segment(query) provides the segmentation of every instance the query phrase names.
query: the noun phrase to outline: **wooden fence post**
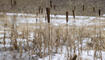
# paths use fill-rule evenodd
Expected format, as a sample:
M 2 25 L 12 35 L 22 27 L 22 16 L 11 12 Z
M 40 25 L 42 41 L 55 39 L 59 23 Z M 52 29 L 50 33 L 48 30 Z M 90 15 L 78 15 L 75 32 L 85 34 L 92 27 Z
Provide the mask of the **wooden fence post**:
M 50 8 L 46 8 L 47 18 L 48 23 L 50 23 Z
M 85 10 L 85 6 L 83 4 L 83 12 Z
M 95 12 L 95 7 L 93 7 L 93 12 Z
M 52 9 L 52 1 L 50 0 L 50 6 Z
M 75 11 L 73 10 L 72 11 L 74 20 L 75 18 Z
M 68 11 L 66 11 L 66 23 L 68 23 Z
M 99 8 L 99 16 L 101 16 L 101 10 Z
M 41 6 L 39 6 L 38 9 L 39 15 L 41 12 Z

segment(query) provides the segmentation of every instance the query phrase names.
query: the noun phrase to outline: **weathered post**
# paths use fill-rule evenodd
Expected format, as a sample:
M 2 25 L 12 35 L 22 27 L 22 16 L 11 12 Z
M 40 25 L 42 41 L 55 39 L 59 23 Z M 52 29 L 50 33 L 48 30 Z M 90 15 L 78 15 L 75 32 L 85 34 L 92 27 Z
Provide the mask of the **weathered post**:
M 11 4 L 11 8 L 13 6 L 12 1 L 14 0 L 11 0 L 10 2 Z
M 50 26 L 50 8 L 46 8 L 47 17 L 45 18 L 47 18 L 48 26 L 48 36 L 49 34 L 48 42 L 49 40 L 48 45 L 51 43 L 51 38 L 50 40 L 51 36 L 51 35 L 50 31 L 51 33 Z M 48 47 L 48 53 L 50 53 L 51 52 L 50 47 L 49 45 Z M 49 57 L 50 59 L 50 56 Z
M 95 7 L 93 7 L 93 12 L 95 12 Z
M 16 7 L 17 2 L 16 4 L 16 0 L 11 0 L 11 7 L 12 9 L 15 5 Z
M 40 15 L 41 12 L 41 6 L 39 6 L 38 11 Z
M 68 11 L 66 11 L 66 23 L 68 23 Z
M 52 1 L 50 0 L 50 6 L 52 9 Z
M 99 16 L 101 16 L 101 11 L 100 8 L 98 14 L 99 12 Z
M 48 23 L 50 23 L 50 8 L 46 8 L 47 18 Z
M 56 9 L 56 5 L 53 6 L 54 10 Z
M 85 7 L 84 4 L 82 9 L 84 12 L 85 8 Z
M 75 18 L 75 11 L 73 10 L 72 11 L 74 20 Z

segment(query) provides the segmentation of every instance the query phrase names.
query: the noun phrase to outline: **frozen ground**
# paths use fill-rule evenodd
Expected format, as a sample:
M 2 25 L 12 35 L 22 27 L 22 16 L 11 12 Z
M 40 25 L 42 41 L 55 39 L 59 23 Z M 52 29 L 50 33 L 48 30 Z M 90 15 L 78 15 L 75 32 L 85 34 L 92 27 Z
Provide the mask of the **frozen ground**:
M 5 52 L 1 51 L 0 52 L 0 60 L 68 60 L 67 57 L 68 57 L 67 54 L 68 54 L 67 50 L 65 46 L 64 45 L 62 50 L 64 50 L 62 52 L 60 51 L 57 53 L 49 55 L 43 58 L 40 58 L 35 55 L 28 55 L 30 54 L 26 52 L 22 54 L 21 58 L 20 55 L 21 54 L 16 51 L 12 52 L 14 51 L 5 51 L 7 52 L 3 51 Z M 78 58 L 77 56 L 77 60 L 78 60 L 78 59 L 80 56 L 81 60 L 94 60 L 93 56 L 94 58 L 94 51 L 93 50 L 89 50 L 89 54 L 88 56 L 87 51 L 83 51 L 82 53 Z M 103 58 L 102 59 L 105 60 L 105 56 L 104 58 L 105 54 L 105 52 L 103 51 L 102 53 L 103 57 L 102 55 Z M 101 60 L 101 59 L 97 59 L 100 60 Z
M 0 50 L 0 60 L 68 60 L 67 57 L 68 52 L 67 51 L 66 46 L 63 46 L 62 51 L 60 51 L 61 49 L 59 48 L 59 52 L 57 53 L 51 54 L 43 58 L 36 57 L 36 55 L 33 55 L 29 56 L 31 55 L 27 52 L 23 52 L 23 54 L 20 59 L 20 53 L 16 51 L 12 52 L 14 51 L 4 51 Z M 88 16 L 76 16 L 76 20 L 75 18 L 74 20 L 72 16 L 69 16 L 69 20 L 68 24 L 71 25 L 83 26 L 86 25 L 86 26 L 91 25 L 102 24 L 102 23 L 104 24 L 105 22 L 100 22 L 104 20 L 105 20 L 105 17 L 96 17 L 92 16 L 94 17 Z M 8 21 L 9 20 L 13 19 L 10 17 L 13 15 L 17 15 L 16 21 L 17 19 L 17 24 L 24 23 L 28 23 L 26 22 L 31 23 L 36 23 L 36 19 L 37 20 L 38 20 L 37 22 L 41 22 L 39 21 L 44 22 L 46 22 L 45 17 L 44 19 L 44 15 L 43 17 L 42 15 L 40 19 L 39 16 L 34 15 L 30 14 L 29 15 L 25 14 L 23 15 L 25 16 L 22 16 L 23 14 L 18 14 L 18 15 L 14 13 L 9 13 L 5 14 L 9 16 L 6 17 L 8 17 Z M 63 15 L 55 15 L 57 16 L 51 15 L 51 24 L 58 25 L 66 24 L 65 16 Z M 86 50 L 85 49 L 79 57 L 81 57 L 82 60 L 93 60 L 94 58 L 93 59 L 94 55 L 94 50 L 89 50 L 90 54 L 88 55 Z M 6 39 L 7 43 L 5 46 L 8 47 L 6 48 L 13 46 L 9 44 L 7 44 L 11 41 L 8 39 Z M 105 54 L 105 53 L 103 50 L 102 53 L 103 60 L 105 60 L 105 56 L 104 58 Z M 2 31 L 0 31 L 0 36 L 1 37 L 3 37 L 3 34 L 1 34 L 2 33 L 4 32 Z M 4 45 L 2 44 L 0 44 L 0 48 L 4 47 Z M 2 40 L 4 39 L 0 39 L 0 42 L 4 41 Z M 99 20 L 100 21 L 95 21 L 95 20 Z M 34 16 L 32 17 L 28 17 L 30 16 Z M 18 39 L 18 41 L 20 40 L 22 39 Z M 29 16 L 27 17 L 23 17 L 26 16 Z M 78 53 L 78 51 L 75 52 Z M 2 14 L 1 12 L 0 14 Z M 2 23 L 1 21 L 0 23 Z M 0 27 L 2 27 L 1 25 Z M 85 46 L 85 43 L 84 44 Z
M 36 23 L 36 20 L 39 20 L 37 22 L 43 21 L 41 22 L 46 22 L 45 17 L 46 16 L 40 15 L 27 14 L 21 13 L 6 13 L 4 14 L 8 16 L 8 18 L 7 16 L 8 20 L 11 20 L 13 15 L 16 15 L 17 19 L 16 17 L 17 23 L 28 23 L 26 22 L 31 23 Z M 73 20 L 73 16 L 69 16 L 69 20 L 68 23 L 69 25 L 73 25 L 74 24 L 78 26 L 79 25 L 90 25 L 97 24 L 100 22 L 95 22 L 95 23 L 91 21 L 97 20 L 101 22 L 101 20 L 104 20 L 105 18 L 103 14 L 103 17 L 87 16 L 76 16 L 75 20 L 74 18 Z M 65 20 L 66 16 L 64 15 L 53 15 L 49 16 L 51 17 L 51 23 L 57 25 L 62 24 L 66 24 L 66 18 Z M 3 13 L 0 13 L 1 16 Z M 23 15 L 24 15 L 24 16 L 23 17 Z

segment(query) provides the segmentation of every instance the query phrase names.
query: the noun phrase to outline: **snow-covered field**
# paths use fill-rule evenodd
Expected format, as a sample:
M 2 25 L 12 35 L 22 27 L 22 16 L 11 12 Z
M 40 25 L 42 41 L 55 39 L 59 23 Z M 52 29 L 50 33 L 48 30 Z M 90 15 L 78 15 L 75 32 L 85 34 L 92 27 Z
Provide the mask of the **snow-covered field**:
M 49 37 L 46 35 L 48 31 L 47 30 L 49 29 L 45 29 L 48 27 L 47 20 L 45 20 L 45 16 L 41 15 L 36 16 L 38 15 L 26 14 L 8 13 L 5 14 L 1 13 L 0 14 L 0 46 L 0 60 L 70 60 L 70 56 L 73 56 L 71 57 L 72 59 L 74 55 L 77 55 L 77 60 L 94 60 L 95 47 L 88 49 L 87 44 L 88 41 L 93 39 L 89 39 L 90 38 L 94 38 L 91 36 L 95 35 L 94 31 L 96 31 L 96 34 L 99 34 L 100 30 L 102 32 L 101 35 L 103 37 L 103 41 L 105 36 L 104 34 L 105 26 L 105 18 L 103 14 L 103 17 L 85 16 L 76 16 L 76 20 L 75 18 L 74 20 L 72 16 L 69 16 L 69 20 L 67 24 L 66 22 L 65 15 L 51 15 L 51 22 L 50 24 L 52 28 L 52 36 L 49 38 L 54 39 L 58 38 L 54 36 L 58 36 L 57 34 L 58 32 L 55 34 L 57 28 L 60 28 L 58 29 L 60 32 L 62 37 L 60 37 L 61 40 L 59 41 L 63 41 L 62 38 L 63 40 L 62 32 L 63 30 L 67 30 L 63 27 L 67 27 L 69 28 L 68 35 L 64 34 L 64 35 L 69 36 L 71 37 L 69 38 L 68 36 L 67 39 L 68 39 L 67 42 L 62 42 L 65 43 L 57 47 L 58 48 L 56 53 L 55 51 L 56 49 L 56 47 L 55 47 L 57 43 L 49 48 L 53 48 L 53 51 L 52 49 L 50 55 L 47 50 L 49 49 L 47 47 L 45 50 L 46 50 L 48 54 L 47 55 L 43 57 L 39 57 L 34 51 L 33 53 L 33 48 L 30 46 L 34 46 L 33 43 L 33 39 L 35 39 L 34 34 L 36 34 L 38 32 L 44 34 L 45 34 L 45 38 L 47 36 L 46 40 Z M 13 39 L 14 40 L 10 40 L 12 39 L 10 35 L 11 35 L 11 26 L 14 19 L 17 27 L 17 34 L 19 35 L 16 39 L 18 42 L 17 41 L 18 48 L 17 50 L 13 50 L 12 48 L 13 46 L 12 41 L 14 41 L 15 40 L 14 37 L 16 34 L 12 33 L 14 34 Z M 71 34 L 75 34 L 75 32 L 81 33 L 84 32 L 84 33 L 81 37 L 84 36 L 86 36 L 81 39 L 82 41 L 82 47 L 83 51 L 78 55 L 81 45 L 78 45 L 78 44 L 80 37 L 80 35 L 79 38 L 77 37 L 77 39 L 72 36 L 75 36 Z M 100 54 L 98 51 L 97 54 L 98 55 L 97 60 L 104 60 L 105 60 L 105 52 L 103 47 L 101 50 L 102 56 Z M 27 39 L 29 40 L 28 42 L 30 47 L 28 51 L 25 51 L 25 46 L 27 43 Z M 27 33 L 23 34 L 26 35 L 24 38 L 21 38 L 24 31 L 25 32 L 27 32 L 27 30 L 31 31 L 28 33 L 29 37 L 28 35 L 27 37 Z M 73 42 L 75 45 L 72 46 L 72 41 L 68 42 L 69 40 L 70 39 L 76 39 Z M 44 51 L 43 44 L 42 43 L 42 47 L 41 51 Z M 5 23 L 7 23 L 8 27 L 4 27 Z M 90 35 L 88 37 L 87 35 L 88 31 Z M 73 49 L 77 50 L 76 51 L 74 54 L 73 50 L 74 51 Z M 53 42 L 57 42 L 55 41 L 56 40 L 52 41 L 51 41 L 53 45 Z M 4 39 L 6 43 L 4 45 Z M 104 42 L 100 44 L 104 45 Z M 68 47 L 69 43 L 71 47 Z M 37 26 L 38 28 L 39 30 L 37 30 Z M 96 26 L 96 30 L 94 29 Z M 86 31 L 84 30 L 82 29 L 86 29 Z M 97 43 L 95 44 L 99 44 L 101 43 Z M 84 27 L 81 29 L 79 28 Z M 40 44 L 39 40 L 38 43 Z M 40 29 L 42 31 L 39 31 Z M 71 30 L 73 31 L 71 32 L 70 32 Z M 78 34 L 76 34 L 77 36 L 78 36 Z M 42 54 L 44 53 L 42 52 L 41 52 Z M 28 25 L 28 30 L 27 28 Z M 84 39 L 85 38 L 86 38 L 88 39 Z M 96 40 L 98 39 L 97 37 Z M 92 29 L 93 27 L 93 31 Z M 12 32 L 14 32 L 13 30 Z M 5 49 L 6 47 L 6 51 Z M 42 28 L 43 27 L 45 28 Z M 64 32 L 65 34 L 65 31 Z M 100 57 L 101 56 L 101 58 Z

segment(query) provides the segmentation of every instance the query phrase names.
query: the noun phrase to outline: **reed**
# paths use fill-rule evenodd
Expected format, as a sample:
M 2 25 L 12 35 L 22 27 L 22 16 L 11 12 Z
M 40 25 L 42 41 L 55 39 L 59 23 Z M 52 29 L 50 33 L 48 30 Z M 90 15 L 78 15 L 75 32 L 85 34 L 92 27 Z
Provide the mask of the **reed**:
M 19 26 L 17 23 L 17 17 L 16 15 L 12 16 L 12 23 L 5 21 L 7 22 L 3 24 L 4 30 L 3 28 L 4 34 L 4 36 L 0 39 L 3 39 L 3 44 L 5 48 L 7 48 L 6 45 L 7 44 L 6 39 L 7 38 L 6 35 L 7 33 L 5 32 L 9 31 L 10 33 L 10 34 L 8 33 L 10 37 L 8 38 L 12 41 L 8 44 L 12 45 L 12 50 L 9 51 L 17 51 L 19 54 L 19 56 L 21 59 L 24 53 L 28 53 L 29 58 L 34 55 L 38 56 L 39 58 L 43 58 L 47 56 L 49 56 L 49 60 L 53 59 L 51 54 L 63 54 L 64 47 L 66 49 L 66 53 L 64 54 L 68 60 L 76 60 L 77 58 L 81 56 L 82 52 L 88 50 L 87 54 L 88 52 L 89 54 L 89 50 L 93 50 L 95 51 L 94 55 L 94 59 L 98 59 L 96 53 L 100 53 L 100 55 L 99 59 L 103 60 L 102 59 L 102 51 L 104 50 L 105 44 L 104 46 L 105 40 L 104 35 L 105 31 L 101 29 L 105 28 L 104 27 L 104 25 L 91 25 L 87 26 L 81 25 L 83 26 L 71 25 L 67 24 L 57 25 L 57 26 L 51 23 L 50 14 L 50 8 L 46 8 L 47 22 L 37 21 L 37 23 L 29 23 L 29 21 L 26 21 L 26 23 L 19 23 Z M 66 23 L 68 23 L 69 17 L 69 11 L 66 11 Z M 73 17 L 75 20 L 75 7 L 72 11 Z M 42 18 L 38 12 L 37 19 L 41 20 Z M 101 10 L 99 10 L 99 16 L 101 16 Z M 27 20 L 27 16 L 26 18 L 23 14 L 23 18 L 26 20 Z M 86 41 L 86 45 L 84 48 L 84 41 Z M 21 34 L 18 33 L 21 32 Z M 0 43 L 1 45 L 2 43 L 2 42 Z M 81 59 L 82 58 L 78 58 L 79 59 Z M 10 29 L 5 29 L 8 28 Z M 34 18 L 36 18 L 35 16 Z M 94 11 L 94 8 L 93 9 Z

